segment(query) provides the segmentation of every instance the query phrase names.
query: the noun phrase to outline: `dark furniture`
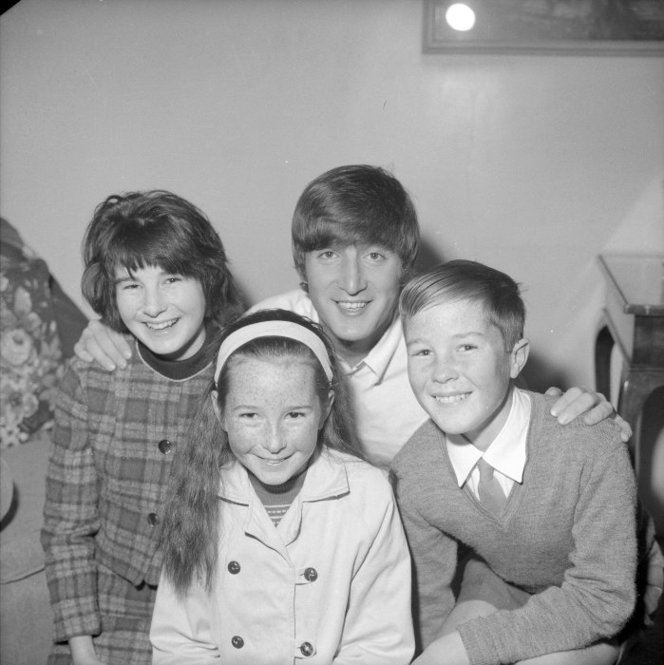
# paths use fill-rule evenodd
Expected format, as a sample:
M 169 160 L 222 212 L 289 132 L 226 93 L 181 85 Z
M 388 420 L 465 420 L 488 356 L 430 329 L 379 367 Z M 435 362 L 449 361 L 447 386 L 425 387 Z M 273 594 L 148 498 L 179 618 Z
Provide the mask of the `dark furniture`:
M 632 440 L 635 468 L 638 476 L 645 469 L 649 469 L 652 451 L 642 450 L 641 416 L 647 400 L 654 395 L 658 401 L 664 385 L 664 255 L 626 254 L 606 254 L 599 257 L 599 263 L 607 284 L 606 300 L 596 341 L 595 354 L 596 383 L 598 391 L 608 396 L 610 392 L 610 359 L 613 346 L 617 345 L 623 360 L 617 409 L 621 416 L 631 424 L 635 431 Z M 664 395 L 662 401 L 660 413 L 664 413 Z

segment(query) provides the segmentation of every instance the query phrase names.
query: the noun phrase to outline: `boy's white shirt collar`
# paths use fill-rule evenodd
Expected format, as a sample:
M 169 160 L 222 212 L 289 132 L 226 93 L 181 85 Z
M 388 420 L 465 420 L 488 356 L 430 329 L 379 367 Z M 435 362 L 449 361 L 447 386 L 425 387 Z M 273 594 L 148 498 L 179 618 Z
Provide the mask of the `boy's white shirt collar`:
M 460 488 L 465 484 L 478 461 L 482 456 L 496 470 L 514 482 L 522 483 L 527 453 L 526 447 L 528 430 L 530 421 L 531 401 L 528 395 L 524 391 L 514 387 L 509 415 L 503 427 L 485 453 L 481 451 L 459 435 L 446 435 L 446 447 Z

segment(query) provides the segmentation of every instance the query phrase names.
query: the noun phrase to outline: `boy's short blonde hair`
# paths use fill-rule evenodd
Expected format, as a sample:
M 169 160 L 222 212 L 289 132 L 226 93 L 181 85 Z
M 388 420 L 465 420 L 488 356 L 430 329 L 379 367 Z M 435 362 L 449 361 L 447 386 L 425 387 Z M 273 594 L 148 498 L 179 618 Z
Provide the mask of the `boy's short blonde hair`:
M 518 284 L 506 274 L 477 262 L 466 260 L 455 260 L 443 264 L 420 276 L 413 278 L 403 289 L 400 299 L 400 313 L 405 324 L 418 313 L 430 307 L 453 301 L 466 300 L 476 301 L 482 304 L 490 322 L 498 328 L 502 335 L 508 352 L 512 350 L 514 346 L 523 336 L 525 321 L 525 306 L 521 297 Z

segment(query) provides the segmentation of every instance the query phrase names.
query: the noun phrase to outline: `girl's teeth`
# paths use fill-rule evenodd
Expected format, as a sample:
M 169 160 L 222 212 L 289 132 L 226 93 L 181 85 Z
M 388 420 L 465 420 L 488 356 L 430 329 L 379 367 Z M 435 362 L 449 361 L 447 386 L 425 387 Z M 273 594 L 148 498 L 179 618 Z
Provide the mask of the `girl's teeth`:
M 175 319 L 173 320 L 161 323 L 146 323 L 147 327 L 152 330 L 158 331 L 163 330 L 174 325 L 176 321 Z

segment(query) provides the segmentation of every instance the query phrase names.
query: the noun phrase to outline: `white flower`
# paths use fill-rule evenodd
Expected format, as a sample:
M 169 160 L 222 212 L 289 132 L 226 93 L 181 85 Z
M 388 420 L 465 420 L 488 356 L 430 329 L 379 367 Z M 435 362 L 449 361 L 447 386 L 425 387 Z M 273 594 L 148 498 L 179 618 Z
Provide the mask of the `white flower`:
M 34 349 L 33 342 L 28 333 L 19 327 L 13 330 L 4 332 L 0 341 L 0 357 L 11 365 L 17 367 L 27 363 Z

